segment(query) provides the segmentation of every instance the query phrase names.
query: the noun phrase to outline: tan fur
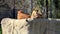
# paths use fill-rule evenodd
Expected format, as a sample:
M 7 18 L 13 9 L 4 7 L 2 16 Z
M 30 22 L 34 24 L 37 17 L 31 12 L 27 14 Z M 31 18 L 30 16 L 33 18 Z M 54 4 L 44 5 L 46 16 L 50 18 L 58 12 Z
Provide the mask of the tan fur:
M 21 10 L 19 12 L 18 10 L 17 19 L 25 19 L 30 18 L 30 15 L 26 14 Z
M 21 10 L 19 10 L 17 14 L 17 19 L 22 19 L 33 18 L 42 18 L 42 14 L 39 14 L 37 10 L 33 10 L 32 15 L 31 16 L 27 14 L 26 14 Z
M 39 14 L 37 10 L 33 10 L 31 17 L 32 18 L 42 18 L 42 14 Z

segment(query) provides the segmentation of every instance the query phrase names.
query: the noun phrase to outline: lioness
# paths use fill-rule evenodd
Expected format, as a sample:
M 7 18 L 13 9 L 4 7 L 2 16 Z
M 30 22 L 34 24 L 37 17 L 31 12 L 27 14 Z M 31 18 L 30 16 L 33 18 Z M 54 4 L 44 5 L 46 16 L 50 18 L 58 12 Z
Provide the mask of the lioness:
M 24 13 L 23 10 L 19 10 L 17 14 L 17 19 L 22 19 L 33 18 L 42 18 L 42 14 L 40 14 L 39 15 L 38 10 L 33 10 L 31 15 Z

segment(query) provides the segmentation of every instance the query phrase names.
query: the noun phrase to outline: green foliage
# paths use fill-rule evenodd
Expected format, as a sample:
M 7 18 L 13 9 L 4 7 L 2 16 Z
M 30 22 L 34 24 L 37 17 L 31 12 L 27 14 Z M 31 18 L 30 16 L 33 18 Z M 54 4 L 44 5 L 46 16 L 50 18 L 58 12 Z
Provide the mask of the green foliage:
M 48 0 L 48 12 L 50 10 L 52 13 L 52 17 L 55 18 L 60 18 L 60 0 Z M 39 7 L 46 6 L 46 0 L 34 0 L 37 1 L 37 5 L 41 6 Z M 57 6 L 57 7 L 56 8 L 56 6 Z
M 0 24 L 0 34 L 2 34 L 2 29 Z

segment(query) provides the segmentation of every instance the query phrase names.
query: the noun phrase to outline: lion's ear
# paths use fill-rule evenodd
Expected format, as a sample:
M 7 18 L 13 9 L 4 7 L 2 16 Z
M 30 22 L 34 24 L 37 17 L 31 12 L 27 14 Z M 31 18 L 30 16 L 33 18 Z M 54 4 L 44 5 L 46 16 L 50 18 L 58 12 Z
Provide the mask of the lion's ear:
M 39 10 L 36 10 L 37 13 Z

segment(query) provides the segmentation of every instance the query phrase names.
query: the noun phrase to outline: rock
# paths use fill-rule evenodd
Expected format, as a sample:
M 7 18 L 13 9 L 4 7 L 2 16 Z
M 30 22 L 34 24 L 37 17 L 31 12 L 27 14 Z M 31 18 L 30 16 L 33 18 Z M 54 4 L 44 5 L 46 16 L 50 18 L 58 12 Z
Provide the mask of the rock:
M 1 22 L 2 30 L 2 34 L 55 34 L 56 33 L 55 29 L 56 31 L 56 24 L 59 23 L 60 23 L 60 19 L 33 19 L 33 20 L 29 18 L 30 19 L 14 19 L 8 18 L 4 18 L 4 20 L 3 18 Z M 26 21 L 27 20 L 29 21 Z M 58 32 L 57 31 L 57 33 L 58 33 Z
M 29 26 L 27 21 L 26 23 L 26 19 L 17 20 L 17 19 L 4 18 L 4 20 L 3 18 L 1 22 L 2 26 L 2 34 L 28 34 L 29 30 L 28 32 L 28 28 Z

